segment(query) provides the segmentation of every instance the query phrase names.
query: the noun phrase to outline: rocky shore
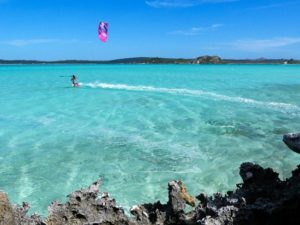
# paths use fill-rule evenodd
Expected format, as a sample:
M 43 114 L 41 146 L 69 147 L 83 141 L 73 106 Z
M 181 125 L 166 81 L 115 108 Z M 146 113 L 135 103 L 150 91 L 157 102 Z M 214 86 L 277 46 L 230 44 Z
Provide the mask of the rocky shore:
M 76 225 L 155 225 L 171 224 L 200 225 L 269 225 L 289 224 L 293 225 L 300 224 L 300 165 L 292 172 L 292 176 L 284 181 L 280 180 L 277 173 L 269 168 L 265 169 L 258 165 L 251 163 L 243 163 L 240 167 L 240 175 L 244 183 L 237 184 L 237 189 L 233 191 L 228 191 L 226 195 L 217 193 L 212 196 L 208 196 L 203 193 L 199 193 L 195 198 L 189 195 L 182 181 L 170 181 L 168 184 L 169 195 L 168 201 L 165 205 L 160 202 L 137 205 L 131 208 L 131 217 L 127 216 L 122 208 L 118 207 L 116 201 L 110 198 L 108 193 L 100 193 L 99 188 L 101 182 L 98 180 L 87 188 L 76 191 L 68 195 L 69 200 L 63 204 L 56 201 L 51 204 L 48 208 L 48 217 L 44 220 L 38 215 L 27 216 L 29 208 L 28 203 L 24 203 L 20 206 L 11 205 L 6 194 L 0 191 L 0 225 Z M 192 206 L 193 210 L 186 212 L 185 208 L 187 204 Z

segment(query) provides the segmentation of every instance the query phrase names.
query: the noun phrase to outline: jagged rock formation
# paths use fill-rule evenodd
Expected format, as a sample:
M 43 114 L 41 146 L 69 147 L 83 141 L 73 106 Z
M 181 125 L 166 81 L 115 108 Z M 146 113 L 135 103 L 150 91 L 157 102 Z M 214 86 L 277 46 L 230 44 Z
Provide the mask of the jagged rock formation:
M 159 202 L 134 206 L 130 210 L 133 217 L 126 216 L 123 209 L 117 206 L 115 200 L 110 198 L 108 193 L 99 194 L 99 189 L 100 181 L 97 181 L 87 188 L 76 191 L 68 196 L 69 200 L 64 204 L 57 202 L 53 202 L 48 209 L 48 218 L 44 221 L 37 215 L 29 216 L 25 216 L 30 206 L 24 202 L 22 207 L 15 207 L 10 204 L 5 193 L 0 193 L 0 225 L 74 225 L 122 225 L 171 225 L 175 224 L 192 225 L 287 225 L 293 225 L 300 224 L 300 165 L 292 173 L 292 177 L 284 181 L 280 180 L 277 173 L 270 168 L 264 169 L 258 165 L 251 163 L 243 163 L 240 168 L 240 176 L 242 177 L 243 183 L 237 185 L 236 191 L 229 191 L 224 195 L 217 193 L 210 197 L 203 193 L 195 197 L 198 199 L 197 205 L 194 198 L 188 194 L 186 189 L 181 181 L 172 181 L 168 183 L 169 199 L 167 203 L 163 204 Z M 190 212 L 185 212 L 186 203 L 196 207 Z
M 67 203 L 63 204 L 57 202 L 53 202 L 48 208 L 48 214 L 47 225 L 57 225 L 90 224 L 97 225 L 104 224 L 114 224 L 118 225 L 125 224 L 129 224 L 129 219 L 125 214 L 123 209 L 116 206 L 116 203 L 114 199 L 110 199 L 108 193 L 103 193 L 99 199 L 98 196 L 100 181 L 98 180 L 86 189 L 81 190 L 73 192 L 72 194 L 68 195 L 69 199 Z

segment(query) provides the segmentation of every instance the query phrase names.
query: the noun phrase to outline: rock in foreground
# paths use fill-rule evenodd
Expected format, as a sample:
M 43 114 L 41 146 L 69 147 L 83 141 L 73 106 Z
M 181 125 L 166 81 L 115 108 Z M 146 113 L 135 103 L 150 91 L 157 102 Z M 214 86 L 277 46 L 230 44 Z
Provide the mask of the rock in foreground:
M 15 207 L 10 204 L 7 197 L 4 193 L 0 193 L 0 225 L 74 225 L 72 224 L 81 225 L 139 225 L 170 225 L 174 224 L 193 225 L 287 225 L 293 225 L 300 224 L 300 165 L 292 173 L 292 177 L 282 182 L 278 177 L 278 174 L 271 169 L 264 169 L 258 165 L 250 163 L 243 163 L 240 168 L 240 173 L 243 183 L 237 185 L 236 191 L 228 191 L 226 195 L 217 193 L 212 196 L 207 196 L 204 192 L 195 197 L 198 199 L 197 205 L 193 196 L 189 195 L 184 185 L 181 181 L 172 181 L 168 183 L 169 199 L 167 203 L 163 204 L 159 202 L 132 206 L 131 211 L 132 217 L 126 216 L 123 209 L 117 206 L 115 200 L 110 198 L 108 193 L 99 193 L 100 181 L 97 181 L 88 188 L 76 191 L 68 196 L 69 200 L 64 204 L 57 202 L 53 202 L 48 209 L 48 218 L 43 222 L 38 215 L 26 216 L 29 207 L 27 203 L 23 203 L 23 207 Z M 185 212 L 186 203 L 193 206 L 193 210 L 189 212 Z
M 300 133 L 288 133 L 290 134 L 285 134 L 283 137 L 283 141 L 289 148 L 295 152 L 300 154 Z

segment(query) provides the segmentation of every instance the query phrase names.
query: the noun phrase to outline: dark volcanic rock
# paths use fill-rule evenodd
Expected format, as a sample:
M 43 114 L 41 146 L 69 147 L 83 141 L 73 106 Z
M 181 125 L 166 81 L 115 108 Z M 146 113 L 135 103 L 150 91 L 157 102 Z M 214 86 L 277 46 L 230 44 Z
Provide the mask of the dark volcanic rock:
M 200 200 L 200 204 L 195 208 L 198 224 L 218 224 L 223 225 L 227 224 L 238 225 L 261 225 L 300 224 L 300 166 L 293 173 L 293 177 L 285 181 L 280 181 L 277 174 L 271 169 L 264 169 L 257 165 L 250 163 L 242 163 L 240 170 L 240 174 L 243 180 L 243 184 L 238 185 L 239 188 L 233 192 L 229 192 L 224 196 L 218 194 L 213 197 L 208 197 L 202 194 L 196 197 Z
M 97 198 L 99 190 L 100 181 L 97 181 L 90 186 L 86 189 L 79 190 L 74 192 L 68 196 L 69 198 L 68 202 L 64 204 L 60 204 L 59 202 L 54 202 L 49 206 L 48 211 L 49 215 L 47 221 L 47 225 L 60 225 L 64 224 L 69 225 L 75 224 L 82 225 L 80 224 L 103 225 L 114 224 L 118 225 L 125 224 L 129 224 L 129 219 L 125 214 L 122 208 L 117 207 L 114 199 L 110 199 L 107 193 L 104 193 L 101 198 Z
M 285 134 L 283 137 L 283 141 L 289 148 L 295 152 L 300 154 L 300 133 L 288 133 L 290 134 Z
M 278 178 L 278 174 L 272 171 L 272 169 L 262 169 L 259 165 L 248 164 L 241 165 L 242 177 L 247 177 L 246 173 L 253 173 L 252 182 L 247 184 L 244 183 L 242 188 L 238 189 L 235 194 L 239 196 L 243 196 L 245 199 L 247 204 L 239 209 L 238 215 L 234 224 L 268 224 L 272 225 L 287 224 L 300 224 L 300 183 L 299 168 L 293 172 L 293 176 L 285 181 L 280 181 Z

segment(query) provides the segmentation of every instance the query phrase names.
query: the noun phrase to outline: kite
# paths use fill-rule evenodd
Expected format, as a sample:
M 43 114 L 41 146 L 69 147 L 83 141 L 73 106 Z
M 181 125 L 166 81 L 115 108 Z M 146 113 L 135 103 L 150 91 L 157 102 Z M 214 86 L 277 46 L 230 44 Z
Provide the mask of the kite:
M 99 39 L 103 42 L 106 42 L 107 41 L 108 33 L 108 23 L 106 22 L 100 22 L 99 24 L 98 31 L 98 35 Z

